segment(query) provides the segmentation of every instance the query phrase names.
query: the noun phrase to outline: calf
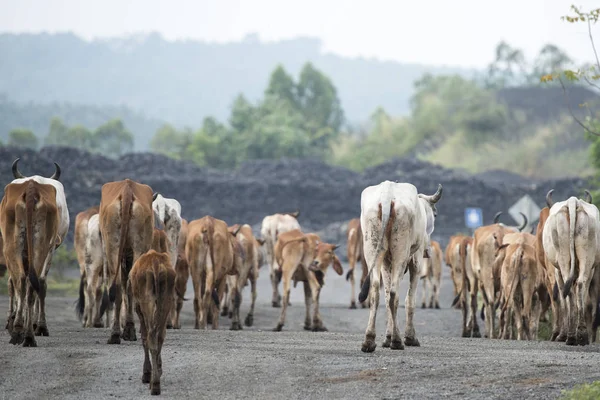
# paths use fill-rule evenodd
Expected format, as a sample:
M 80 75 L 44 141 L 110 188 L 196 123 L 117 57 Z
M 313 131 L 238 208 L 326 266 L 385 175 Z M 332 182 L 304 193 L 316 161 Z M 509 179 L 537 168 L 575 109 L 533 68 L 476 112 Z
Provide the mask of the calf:
M 162 365 L 161 352 L 166 334 L 166 327 L 173 302 L 174 290 L 176 275 L 171 265 L 171 261 L 168 253 L 158 252 L 151 249 L 137 259 L 130 272 L 128 283 L 128 291 L 132 293 L 132 297 L 135 301 L 135 309 L 140 321 L 140 328 L 144 353 L 143 373 L 142 378 L 142 383 L 150 383 L 150 390 L 152 395 L 159 395 L 161 391 L 160 380 L 162 373 Z
M 405 302 L 406 316 L 405 345 L 410 346 L 419 346 L 413 323 L 416 289 L 424 253 L 430 242 L 430 236 L 434 228 L 434 219 L 437 212 L 435 206 L 442 196 L 442 188 L 440 184 L 437 191 L 433 196 L 420 195 L 413 184 L 385 181 L 378 185 L 366 187 L 361 194 L 361 225 L 363 229 L 363 245 L 369 273 L 362 287 L 358 301 L 365 301 L 370 292 L 372 297 L 370 304 L 370 314 L 364 342 L 361 349 L 364 352 L 373 352 L 376 347 L 375 339 L 376 335 L 375 327 L 377 308 L 379 304 L 380 273 L 383 279 L 386 296 L 387 322 L 386 339 L 382 346 L 397 349 L 404 349 L 396 321 L 399 302 L 398 291 L 400 280 L 406 272 L 410 272 L 410 283 Z
M 360 218 L 355 218 L 348 223 L 347 240 L 347 257 L 349 261 L 349 269 L 346 276 L 346 280 L 350 280 L 351 290 L 351 300 L 350 309 L 356 309 L 355 284 L 354 272 L 356 264 L 356 262 L 360 262 L 362 266 L 362 272 L 360 282 L 361 287 L 366 278 L 367 272 L 367 268 L 363 252 L 363 241 L 362 230 L 360 226 Z M 366 301 L 361 303 L 362 308 L 366 308 Z
M 284 325 L 289 299 L 292 279 L 295 285 L 298 281 L 304 282 L 306 313 L 304 329 L 316 331 L 324 331 L 328 330 L 323 324 L 319 310 L 319 300 L 320 292 L 324 283 L 324 277 L 329 265 L 333 263 L 333 268 L 338 275 L 343 275 L 343 270 L 340 261 L 333 251 L 339 246 L 321 242 L 319 236 L 313 233 L 305 234 L 298 229 L 280 234 L 274 249 L 277 264 L 282 269 L 276 272 L 281 275 L 283 283 L 283 306 L 278 323 L 273 331 L 281 331 Z M 314 306 L 312 324 L 310 314 L 311 300 Z
M 300 212 L 298 211 L 293 213 L 279 214 L 279 213 L 267 216 L 262 220 L 261 233 L 266 251 L 266 260 L 269 265 L 271 281 L 273 290 L 272 306 L 277 308 L 281 306 L 281 297 L 278 290 L 278 286 L 280 277 L 276 272 L 280 270 L 280 266 L 276 265 L 276 260 L 274 256 L 274 246 L 280 234 L 296 229 L 300 230 L 300 226 L 297 220 Z
M 423 293 L 422 308 L 426 308 L 427 304 L 427 294 L 428 288 L 430 293 L 429 300 L 429 308 L 433 308 L 440 309 L 439 300 L 439 295 L 441 280 L 442 266 L 442 251 L 440 245 L 437 241 L 431 241 L 431 253 L 429 258 L 424 258 L 423 261 L 421 273 L 421 278 L 423 281 Z

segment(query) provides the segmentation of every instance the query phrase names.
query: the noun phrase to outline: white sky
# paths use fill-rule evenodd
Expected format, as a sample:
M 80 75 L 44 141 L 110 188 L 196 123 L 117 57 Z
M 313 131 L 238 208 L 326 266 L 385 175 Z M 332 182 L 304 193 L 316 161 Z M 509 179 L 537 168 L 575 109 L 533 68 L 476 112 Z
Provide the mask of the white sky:
M 366 1 L 336 0 L 108 0 L 0 0 L 0 32 L 58 32 L 71 31 L 87 39 L 118 36 L 133 33 L 157 31 L 169 39 L 190 38 L 215 42 L 238 41 L 249 33 L 257 32 L 261 40 L 274 41 L 302 36 L 319 37 L 324 43 L 323 51 L 351 57 L 374 57 L 382 60 L 475 67 L 485 66 L 492 60 L 494 47 L 502 39 L 523 50 L 530 60 L 545 43 L 551 42 L 566 50 L 578 62 L 591 60 L 592 56 L 586 25 L 561 22 L 560 16 L 567 14 L 572 1 L 586 9 L 600 6 L 600 1 L 579 0 L 370 0 Z M 593 30 L 598 33 L 600 26 Z

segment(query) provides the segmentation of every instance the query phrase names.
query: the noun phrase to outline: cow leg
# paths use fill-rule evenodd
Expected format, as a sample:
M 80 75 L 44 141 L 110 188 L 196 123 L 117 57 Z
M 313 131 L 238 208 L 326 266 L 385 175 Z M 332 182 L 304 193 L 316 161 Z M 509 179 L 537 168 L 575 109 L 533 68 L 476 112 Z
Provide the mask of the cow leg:
M 555 300 L 552 294 L 551 299 L 551 308 L 552 326 L 552 330 L 551 341 L 558 340 L 560 334 L 561 326 L 561 318 L 562 320 L 561 311 L 561 303 L 560 305 L 561 299 L 559 294 Z
M 11 334 L 11 339 L 9 343 L 16 345 L 23 343 L 24 339 L 24 323 L 27 304 L 26 301 L 26 294 L 28 283 L 25 276 L 24 275 L 14 280 L 14 286 L 16 290 L 17 300 L 15 317 Z
M 422 298 L 422 303 L 421 308 L 423 309 L 427 308 L 427 290 L 428 282 L 427 276 L 422 276 L 424 277 L 421 277 L 423 283 Z
M 200 329 L 200 320 L 203 313 L 202 309 L 203 299 L 203 294 L 201 291 L 201 275 L 190 263 L 190 268 L 192 276 L 192 281 L 194 293 L 193 306 L 194 306 L 195 322 L 194 329 Z
M 283 295 L 283 303 L 282 308 L 277 326 L 272 330 L 277 331 L 281 331 L 284 325 L 289 299 L 290 293 L 291 279 L 296 269 L 294 265 L 286 263 L 284 260 L 282 267 Z
M 224 293 L 223 304 L 221 308 L 221 312 L 220 315 L 224 317 L 228 316 L 229 312 L 229 308 L 231 301 L 232 293 L 233 289 L 230 285 L 226 283 Z M 227 281 L 227 277 L 225 280 Z
M 137 340 L 134 321 L 133 316 L 133 299 L 131 286 L 128 279 L 128 273 L 121 273 L 122 281 L 122 288 L 125 288 L 123 297 L 124 301 L 125 311 L 125 322 L 123 331 L 121 336 L 123 340 L 130 341 L 135 341 Z
M 121 310 L 122 294 L 121 285 L 115 283 L 115 299 L 113 309 L 111 332 L 111 336 L 107 343 L 110 344 L 120 344 L 121 340 L 121 321 Z
M 461 336 L 463 337 L 470 338 L 472 334 L 472 325 L 470 319 L 470 307 L 471 297 L 469 292 L 467 288 L 463 282 L 463 287 L 461 295 L 461 299 L 459 302 L 461 306 L 463 319 L 462 328 L 462 332 Z
M 587 306 L 589 302 L 589 298 L 590 280 L 586 274 L 587 271 L 583 271 L 582 275 L 577 283 L 576 291 L 577 307 L 576 305 L 577 313 L 577 330 L 576 337 L 578 345 L 589 345 L 589 335 L 586 317 Z M 584 264 L 581 260 L 579 265 L 586 265 Z
M 240 309 L 242 301 L 243 283 L 247 280 L 247 276 L 244 276 L 244 280 L 240 280 L 239 277 L 233 277 L 237 279 L 232 279 L 232 282 L 235 281 L 235 283 L 232 287 L 232 294 L 231 292 L 233 307 L 232 314 L 231 330 L 242 330 L 243 328 L 240 321 Z
M 257 278 L 258 268 L 255 268 L 255 272 L 250 275 L 251 291 L 251 304 L 249 312 L 246 317 L 245 321 L 245 325 L 249 327 L 253 326 L 253 318 L 255 306 L 257 295 L 257 281 L 256 283 Z
M 275 269 L 275 267 L 274 262 L 271 266 L 270 276 L 273 290 L 272 299 L 272 307 L 277 308 L 281 307 L 281 297 L 278 291 L 278 284 L 280 279 L 280 275 Z
M 479 283 L 477 279 L 473 279 L 472 283 L 470 286 L 471 291 L 470 306 L 470 327 L 469 331 L 472 332 L 471 337 L 476 338 L 481 338 L 481 334 L 477 320 L 477 311 L 478 303 L 477 299 L 479 287 Z
M 312 332 L 322 332 L 328 330 L 323 323 L 320 313 L 319 307 L 321 287 L 315 276 L 312 274 L 308 273 L 308 278 L 311 292 L 312 296 L 313 307 L 313 311 Z
M 33 323 L 35 300 L 34 296 L 35 294 L 31 285 L 27 281 L 26 296 L 26 308 L 25 329 L 24 336 L 23 347 L 37 347 L 37 346 L 34 334 Z
M 9 305 L 8 311 L 6 328 L 10 335 L 13 331 L 14 321 L 16 316 L 15 311 L 15 303 L 16 299 L 15 294 L 15 290 L 12 278 L 9 275 L 7 285 L 8 285 Z
M 537 292 L 532 296 L 532 304 L 531 315 L 529 318 L 529 340 L 537 340 L 538 336 L 539 324 L 542 314 L 543 304 Z
M 376 347 L 375 339 L 376 337 L 376 330 L 375 325 L 376 321 L 377 309 L 379 304 L 380 288 L 380 273 L 381 267 L 376 264 L 377 253 L 376 255 L 374 251 L 364 255 L 366 259 L 368 257 L 367 264 L 373 267 L 370 275 L 371 283 L 369 290 L 369 296 L 368 298 L 370 309 L 369 319 L 365 335 L 365 340 L 362 345 L 361 351 L 366 352 L 373 352 Z
M 36 297 L 36 303 L 38 311 L 37 316 L 37 325 L 35 329 L 35 336 L 49 336 L 46 319 L 45 312 L 45 302 L 47 290 L 47 282 L 45 278 L 40 277 L 39 281 L 40 287 L 40 291 Z
M 564 281 L 562 275 L 558 269 L 555 269 L 555 275 L 556 283 L 558 291 L 558 305 L 560 312 L 556 314 L 560 316 L 559 323 L 560 332 L 556 338 L 556 341 L 561 342 L 566 342 L 568 336 L 569 322 L 569 305 L 568 298 L 565 298 L 563 292 L 564 285 Z
M 386 330 L 385 339 L 383 343 L 382 342 L 382 347 L 387 348 L 391 347 L 392 335 L 394 328 L 394 322 L 392 316 L 392 301 L 395 301 L 395 298 L 390 301 L 391 285 L 391 271 L 390 273 L 391 266 L 384 262 L 384 266 L 381 272 L 381 276 L 384 288 L 385 299 L 386 315 Z
M 151 377 L 151 365 L 149 356 L 148 341 L 148 330 L 147 323 L 142 312 L 139 304 L 136 304 L 135 309 L 139 319 L 140 323 L 140 332 L 144 353 L 144 358 L 142 380 L 143 383 L 150 383 Z
M 305 297 L 305 305 L 306 309 L 304 327 L 305 330 L 312 330 L 311 317 L 311 312 L 310 312 L 312 301 L 312 294 L 310 284 L 307 280 L 303 282 L 304 293 Z
M 357 308 L 356 304 L 355 281 L 354 271 L 356 263 L 356 256 L 353 254 L 351 258 L 349 260 L 349 270 L 347 274 L 347 280 L 349 280 L 351 289 L 350 305 L 349 308 L 351 309 L 355 309 Z
M 513 309 L 515 321 L 516 322 L 517 334 L 517 340 L 524 340 L 525 334 L 524 329 L 522 307 L 520 303 L 520 301 L 514 301 L 514 305 Z
M 363 288 L 362 287 L 362 286 L 368 274 L 368 267 L 364 256 L 361 256 L 362 273 L 359 287 Z M 370 303 L 370 297 L 369 295 L 365 301 L 360 304 L 363 309 L 367 307 Z
M 407 346 L 421 346 L 416 336 L 413 320 L 415 305 L 415 298 L 418 280 L 418 276 L 420 268 L 420 263 L 418 259 L 411 262 L 409 262 L 410 285 L 405 300 L 406 318 L 405 337 L 404 344 Z

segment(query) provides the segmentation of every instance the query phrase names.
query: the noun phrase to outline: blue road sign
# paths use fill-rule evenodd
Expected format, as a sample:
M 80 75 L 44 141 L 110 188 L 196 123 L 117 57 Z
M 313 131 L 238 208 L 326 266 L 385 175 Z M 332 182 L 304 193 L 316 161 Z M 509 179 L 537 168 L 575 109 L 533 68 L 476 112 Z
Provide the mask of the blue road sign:
M 473 229 L 477 228 L 483 225 L 483 221 L 482 210 L 481 208 L 465 208 L 465 223 L 466 227 Z

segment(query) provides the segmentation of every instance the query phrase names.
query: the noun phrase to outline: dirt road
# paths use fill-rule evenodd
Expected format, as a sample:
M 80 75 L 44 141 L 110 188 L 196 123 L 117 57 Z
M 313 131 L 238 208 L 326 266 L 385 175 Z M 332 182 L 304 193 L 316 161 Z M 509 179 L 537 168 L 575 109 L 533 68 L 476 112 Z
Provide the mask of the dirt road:
M 329 271 L 322 296 L 322 317 L 330 332 L 316 333 L 303 331 L 304 310 L 302 285 L 292 290 L 292 302 L 283 332 L 272 332 L 280 310 L 270 307 L 270 288 L 267 269 L 262 268 L 254 327 L 235 332 L 229 331 L 229 319 L 221 317 L 221 330 L 197 331 L 193 329 L 192 302 L 184 304 L 183 329 L 179 331 L 168 330 L 163 353 L 162 398 L 185 399 L 211 398 L 224 399 L 256 398 L 261 399 L 339 399 L 343 398 L 376 399 L 406 398 L 411 399 L 466 398 L 470 399 L 557 398 L 561 390 L 579 383 L 600 379 L 600 346 L 568 347 L 561 343 L 508 341 L 460 338 L 460 312 L 449 308 L 452 295 L 451 283 L 445 267 L 440 310 L 418 309 L 415 316 L 416 328 L 421 347 L 397 351 L 382 348 L 386 310 L 380 305 L 376 351 L 368 355 L 360 351 L 369 310 L 348 310 L 349 288 L 345 279 Z M 51 399 L 150 398 L 148 387 L 140 381 L 143 356 L 141 342 L 125 342 L 120 345 L 107 345 L 108 329 L 82 329 L 73 312 L 73 298 L 51 298 L 48 303 L 49 337 L 37 338 L 39 348 L 12 347 L 6 330 L 0 333 L 0 399 Z M 0 297 L 0 314 L 6 315 L 8 299 Z M 246 288 L 242 307 L 243 319 L 248 308 Z M 402 299 L 406 292 L 406 278 L 401 287 Z M 400 308 L 402 330 L 404 326 L 404 308 Z M 186 295 L 192 297 L 191 284 Z

